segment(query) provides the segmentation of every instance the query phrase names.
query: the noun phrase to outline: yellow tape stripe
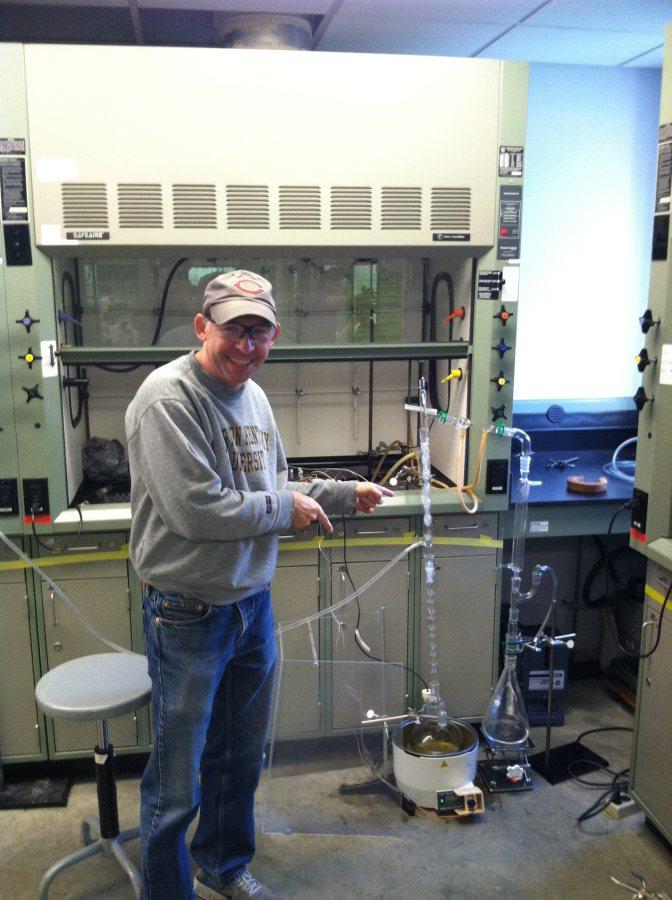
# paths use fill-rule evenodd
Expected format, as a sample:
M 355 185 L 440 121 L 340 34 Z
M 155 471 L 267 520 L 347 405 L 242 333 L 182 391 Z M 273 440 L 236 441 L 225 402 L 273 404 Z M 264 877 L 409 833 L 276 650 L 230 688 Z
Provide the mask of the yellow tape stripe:
M 120 550 L 85 554 L 64 554 L 38 558 L 30 561 L 44 570 L 51 567 L 128 559 L 128 545 L 123 545 Z M 407 546 L 419 540 L 418 536 L 407 532 L 404 536 L 392 537 L 346 538 L 346 547 L 351 548 L 358 547 Z M 433 545 L 501 549 L 504 542 L 486 536 L 480 536 L 479 538 L 433 537 Z M 318 538 L 307 540 L 280 544 L 280 552 L 318 550 L 321 541 L 324 549 L 333 548 L 338 550 L 344 545 L 341 539 L 325 541 Z M 16 560 L 0 562 L 0 572 L 30 568 L 30 564 L 18 559 Z M 658 602 L 662 603 L 662 597 Z
M 659 592 L 647 584 L 645 586 L 645 592 L 647 596 L 648 596 L 662 606 L 663 602 L 664 604 L 665 595 Z M 669 610 L 669 604 L 667 609 Z
M 124 544 L 119 551 L 112 551 L 84 554 L 64 554 L 47 557 L 41 557 L 31 560 L 33 564 L 45 569 L 55 566 L 81 564 L 113 560 L 128 560 L 128 546 Z M 30 568 L 30 564 L 20 559 L 0 563 L 0 571 Z

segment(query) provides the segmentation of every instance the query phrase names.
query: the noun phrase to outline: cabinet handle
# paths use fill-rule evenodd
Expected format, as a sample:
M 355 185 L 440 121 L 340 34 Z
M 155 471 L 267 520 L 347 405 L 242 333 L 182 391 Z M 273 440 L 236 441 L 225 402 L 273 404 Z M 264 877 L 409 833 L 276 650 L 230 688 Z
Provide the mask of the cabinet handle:
M 78 553 L 84 551 L 97 551 L 101 549 L 100 543 L 95 545 L 88 545 L 90 546 L 78 545 L 71 547 L 65 548 L 65 553 Z M 59 548 L 60 552 L 64 551 L 60 548 Z
M 445 526 L 445 531 L 455 531 L 476 530 L 480 530 L 482 526 L 479 524 L 473 524 L 475 525 L 453 526 Z
M 645 630 L 649 626 L 655 626 L 657 623 L 656 617 L 651 614 L 653 618 L 650 618 L 642 624 L 640 636 L 640 652 L 648 652 L 648 648 L 646 648 Z M 651 687 L 652 681 L 650 676 L 651 672 L 652 658 L 650 657 L 646 660 L 647 666 L 647 670 L 645 678 L 645 683 L 647 687 Z
M 667 590 L 670 586 L 670 582 L 661 577 L 656 578 L 656 583 L 661 585 L 662 586 Z
M 52 624 L 55 629 L 59 624 L 56 617 L 55 591 L 52 588 L 50 591 L 50 596 L 52 611 Z
M 364 530 L 354 529 L 354 533 L 357 535 L 368 536 L 379 536 L 389 534 L 390 530 L 386 528 L 382 529 L 376 530 Z

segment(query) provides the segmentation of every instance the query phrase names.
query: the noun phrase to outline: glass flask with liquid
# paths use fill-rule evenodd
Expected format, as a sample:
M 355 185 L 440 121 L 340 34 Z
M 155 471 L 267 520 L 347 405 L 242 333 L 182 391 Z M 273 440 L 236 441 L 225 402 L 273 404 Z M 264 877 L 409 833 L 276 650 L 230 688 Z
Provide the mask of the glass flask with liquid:
M 482 723 L 482 731 L 492 749 L 519 749 L 527 743 L 529 735 L 529 723 L 522 694 L 516 673 L 515 660 L 507 657 L 504 668 L 494 691 L 486 714 Z

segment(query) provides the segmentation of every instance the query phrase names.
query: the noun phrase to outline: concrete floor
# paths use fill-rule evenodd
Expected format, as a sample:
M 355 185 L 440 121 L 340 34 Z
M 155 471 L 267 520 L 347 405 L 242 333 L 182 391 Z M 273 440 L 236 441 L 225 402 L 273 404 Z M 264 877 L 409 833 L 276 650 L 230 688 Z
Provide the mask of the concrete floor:
M 672 851 L 646 826 L 643 812 L 617 822 L 602 815 L 578 827 L 575 818 L 597 798 L 598 793 L 568 781 L 553 787 L 538 777 L 533 792 L 486 796 L 486 813 L 455 822 L 422 816 L 410 818 L 384 796 L 348 802 L 347 816 L 327 808 L 334 802 L 332 785 L 358 773 L 344 770 L 336 774 L 327 771 L 300 778 L 294 772 L 288 776 L 298 801 L 302 791 L 313 803 L 315 825 L 326 834 L 259 834 L 254 873 L 287 900 L 316 900 L 324 898 L 475 898 L 510 897 L 548 900 L 574 898 L 628 898 L 630 894 L 610 881 L 611 874 L 627 882 L 633 869 L 645 875 L 650 889 L 672 893 Z M 40 877 L 53 861 L 78 847 L 80 819 L 95 809 L 95 784 L 79 781 L 72 788 L 68 807 L 0 812 L 0 899 L 36 898 Z M 586 728 L 632 724 L 632 713 L 611 698 L 599 681 L 578 681 L 571 686 L 565 728 L 553 729 L 553 744 L 566 744 Z M 117 900 L 134 896 L 120 868 L 111 860 L 95 857 L 60 875 L 49 898 L 101 898 Z M 628 766 L 631 734 L 619 732 L 586 737 L 586 744 L 608 759 L 614 770 Z M 119 806 L 122 829 L 138 823 L 138 778 L 119 780 Z M 543 745 L 544 730 L 535 728 L 532 737 L 539 748 Z M 131 859 L 138 864 L 138 841 L 128 844 Z M 282 789 L 282 777 L 274 785 L 275 791 Z

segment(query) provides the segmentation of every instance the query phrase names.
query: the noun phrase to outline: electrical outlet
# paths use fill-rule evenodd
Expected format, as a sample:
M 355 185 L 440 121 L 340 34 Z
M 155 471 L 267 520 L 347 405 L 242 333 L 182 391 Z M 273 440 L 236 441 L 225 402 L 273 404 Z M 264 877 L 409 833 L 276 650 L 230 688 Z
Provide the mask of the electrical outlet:
M 613 819 L 618 820 L 623 819 L 639 811 L 639 806 L 628 794 L 620 793 L 620 801 L 612 800 L 604 811 L 606 815 Z

